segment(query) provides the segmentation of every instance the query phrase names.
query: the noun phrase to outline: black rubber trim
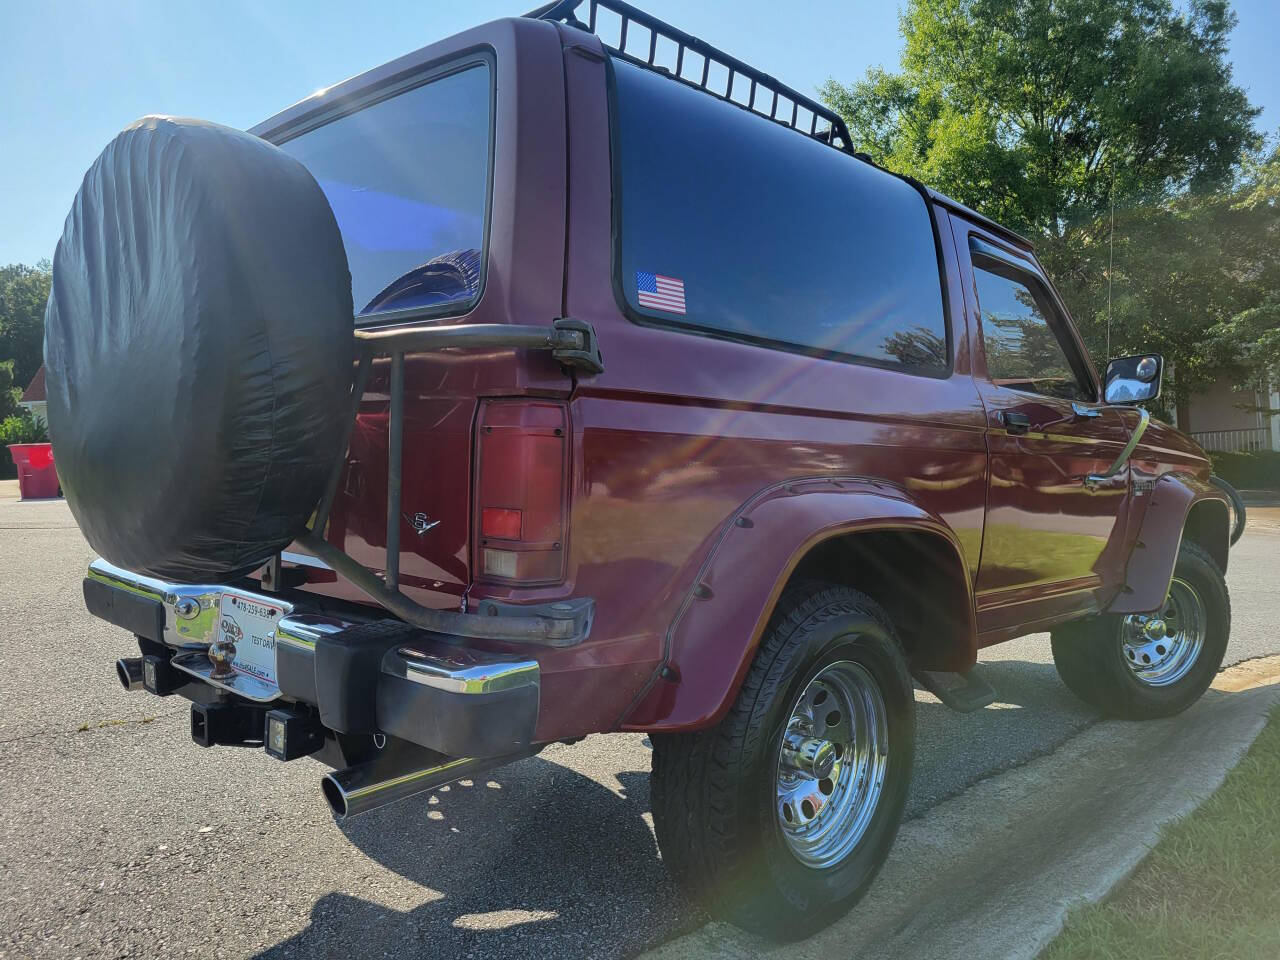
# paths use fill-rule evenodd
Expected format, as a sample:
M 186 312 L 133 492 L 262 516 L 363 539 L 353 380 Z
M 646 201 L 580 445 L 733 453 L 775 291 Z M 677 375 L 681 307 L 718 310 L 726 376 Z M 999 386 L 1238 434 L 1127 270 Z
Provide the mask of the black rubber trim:
M 487 757 L 507 755 L 532 744 L 538 716 L 540 693 L 536 684 L 483 694 L 452 692 L 382 671 L 383 653 L 413 636 L 418 646 L 428 643 L 426 633 L 393 620 L 361 625 L 323 638 L 311 649 L 287 643 L 277 645 L 277 681 L 285 697 L 317 706 L 323 726 L 347 734 L 382 733 L 454 757 Z M 448 650 L 451 640 L 437 635 L 429 642 L 432 649 Z
M 379 678 L 376 698 L 378 727 L 387 734 L 414 742 L 451 756 L 478 757 L 504 756 L 532 743 L 538 710 L 539 692 L 533 685 L 485 694 L 463 694 L 436 689 L 405 678 L 383 673 Z
M 315 666 L 316 657 L 314 648 L 300 647 L 277 640 L 276 649 L 277 684 L 284 696 L 313 705 L 318 704 L 319 699 L 317 689 Z
M 165 610 L 162 602 L 86 577 L 83 582 L 83 595 L 89 613 L 141 637 L 157 642 L 164 642 Z
M 316 642 L 314 661 L 314 681 L 321 724 L 335 731 L 350 734 L 373 734 L 379 732 L 376 703 L 382 659 L 386 651 L 412 637 L 418 631 L 398 621 L 377 621 L 320 637 Z

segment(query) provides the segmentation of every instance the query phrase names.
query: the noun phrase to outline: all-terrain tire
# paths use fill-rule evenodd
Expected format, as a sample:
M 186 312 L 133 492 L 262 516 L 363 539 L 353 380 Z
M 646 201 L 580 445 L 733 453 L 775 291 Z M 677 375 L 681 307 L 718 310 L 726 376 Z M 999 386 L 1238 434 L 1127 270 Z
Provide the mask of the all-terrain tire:
M 1205 615 L 1199 652 L 1187 671 L 1173 682 L 1157 685 L 1142 681 L 1127 661 L 1122 637 L 1125 616 L 1105 614 L 1060 626 L 1050 633 L 1055 665 L 1063 681 L 1078 697 L 1107 715 L 1137 720 L 1167 717 L 1183 711 L 1202 696 L 1221 666 L 1229 637 L 1231 615 L 1230 602 L 1224 576 L 1212 557 L 1196 543 L 1183 541 L 1175 566 L 1174 579 L 1188 585 L 1200 602 Z
M 843 913 L 864 894 L 887 856 L 900 823 L 912 766 L 915 726 L 913 689 L 908 669 L 889 618 L 872 599 L 847 587 L 808 582 L 785 591 L 733 705 L 717 726 L 702 731 L 653 736 L 652 807 L 656 834 L 664 861 L 675 878 L 714 915 L 774 939 L 791 940 L 810 934 Z M 831 664 L 849 660 L 873 677 L 886 707 L 888 755 L 881 793 L 860 840 L 840 861 L 818 869 L 804 864 L 789 848 L 781 830 L 776 792 L 781 739 L 798 698 L 814 676 Z

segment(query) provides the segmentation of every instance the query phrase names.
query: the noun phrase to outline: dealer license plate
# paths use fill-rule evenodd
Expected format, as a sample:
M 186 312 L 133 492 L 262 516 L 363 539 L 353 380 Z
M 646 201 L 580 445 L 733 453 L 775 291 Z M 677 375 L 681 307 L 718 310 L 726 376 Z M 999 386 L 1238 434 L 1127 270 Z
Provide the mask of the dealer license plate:
M 231 664 L 234 670 L 275 686 L 276 682 L 275 629 L 285 610 L 281 607 L 227 591 L 221 597 L 218 631 L 221 640 L 235 645 L 236 655 Z

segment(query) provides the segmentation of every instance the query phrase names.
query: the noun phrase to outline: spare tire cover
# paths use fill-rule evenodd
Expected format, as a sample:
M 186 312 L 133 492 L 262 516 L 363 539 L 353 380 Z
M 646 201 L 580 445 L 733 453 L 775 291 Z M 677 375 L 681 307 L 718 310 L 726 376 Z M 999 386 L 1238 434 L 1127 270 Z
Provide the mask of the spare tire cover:
M 121 132 L 84 177 L 56 251 L 46 321 L 46 369 L 49 426 L 62 486 L 73 515 L 92 547 L 109 561 L 134 571 L 181 582 L 205 582 L 250 571 L 298 535 L 317 504 L 340 443 L 353 367 L 353 312 L 349 268 L 334 214 L 316 181 L 298 161 L 258 137 L 204 121 L 148 116 Z

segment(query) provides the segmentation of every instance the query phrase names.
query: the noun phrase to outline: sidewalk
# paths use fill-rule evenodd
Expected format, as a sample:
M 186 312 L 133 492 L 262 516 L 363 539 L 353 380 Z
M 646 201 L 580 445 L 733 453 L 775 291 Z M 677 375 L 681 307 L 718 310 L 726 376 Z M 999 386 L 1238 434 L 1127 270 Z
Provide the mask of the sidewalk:
M 1188 813 L 1218 787 L 1261 730 L 1270 707 L 1280 699 L 1280 656 L 1244 662 L 1222 673 L 1202 701 L 1178 717 L 1143 724 L 1108 720 L 1093 726 L 1050 755 L 984 781 L 904 825 L 888 862 L 866 899 L 833 926 L 804 942 L 780 947 L 757 940 L 716 922 L 645 955 L 650 958 L 736 960 L 759 956 L 809 960 L 854 954 L 861 958 L 969 958 L 983 956 L 1032 959 L 1058 933 L 1071 906 L 1101 899 L 1140 862 L 1164 823 Z
M 1280 507 L 1280 491 L 1266 490 L 1238 490 L 1247 508 L 1256 506 L 1261 507 Z

